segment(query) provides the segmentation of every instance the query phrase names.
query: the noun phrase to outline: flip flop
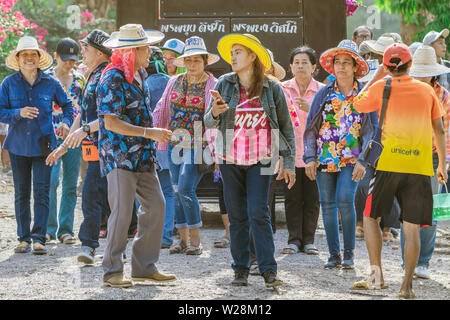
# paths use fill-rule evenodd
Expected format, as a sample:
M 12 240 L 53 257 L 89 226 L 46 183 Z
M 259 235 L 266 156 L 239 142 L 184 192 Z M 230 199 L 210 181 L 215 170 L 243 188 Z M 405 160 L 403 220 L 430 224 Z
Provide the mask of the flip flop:
M 373 285 L 369 283 L 369 282 L 365 280 L 361 280 L 354 283 L 350 290 L 384 290 L 389 288 L 389 286 L 385 285 Z
M 230 243 L 230 241 L 227 237 L 223 237 L 223 238 L 214 242 L 214 247 L 217 248 L 228 248 Z
M 309 255 L 318 255 L 319 252 L 317 248 L 312 244 L 307 244 L 304 249 L 305 253 Z
M 66 244 L 75 244 L 76 242 L 76 238 L 75 238 L 69 234 L 65 234 L 61 236 L 60 237 L 59 239 L 61 243 Z
M 282 253 L 285 254 L 295 254 L 299 252 L 299 247 L 298 249 L 297 245 L 293 244 L 288 244 L 284 249 L 283 247 Z
M 24 241 L 20 243 L 14 250 L 15 253 L 27 253 L 31 251 L 31 248 L 29 243 Z

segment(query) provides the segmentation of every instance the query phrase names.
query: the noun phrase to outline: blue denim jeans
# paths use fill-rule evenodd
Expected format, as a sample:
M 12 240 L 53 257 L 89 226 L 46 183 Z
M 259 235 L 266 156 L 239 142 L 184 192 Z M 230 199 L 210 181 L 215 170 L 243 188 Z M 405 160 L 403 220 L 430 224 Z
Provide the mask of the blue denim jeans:
M 194 152 L 189 149 L 181 149 L 180 154 L 181 164 L 175 164 L 171 156 L 173 150 L 180 150 L 169 145 L 169 165 L 172 184 L 175 192 L 175 209 L 176 227 L 177 229 L 186 228 L 191 229 L 200 228 L 202 224 L 200 212 L 200 207 L 196 193 L 196 189 L 201 179 L 203 174 L 199 172 L 197 164 L 194 164 Z
M 108 201 L 108 190 L 106 177 L 102 177 L 101 174 L 99 161 L 88 162 L 88 165 L 82 191 L 82 210 L 84 218 L 81 224 L 79 232 L 79 238 L 82 243 L 82 246 L 87 246 L 94 249 L 100 246 L 98 240 L 100 229 L 102 214 L 103 212 L 108 218 L 110 214 L 110 209 Z
M 52 170 L 50 188 L 50 195 L 49 216 L 47 226 L 47 233 L 51 235 L 54 238 L 58 238 L 65 234 L 69 234 L 73 236 L 73 232 L 74 212 L 77 200 L 77 185 L 82 155 L 80 147 L 75 149 L 68 149 L 67 153 L 53 166 Z M 59 213 L 57 217 L 57 190 L 60 180 L 61 162 L 62 164 L 63 173 L 62 186 L 62 190 Z
M 323 172 L 317 172 L 316 178 L 319 190 L 320 201 L 324 226 L 330 255 L 340 253 L 339 229 L 338 218 L 338 209 L 341 216 L 344 245 L 344 250 L 354 250 L 355 246 L 356 214 L 354 202 L 356 190 L 358 183 L 352 180 L 353 166 L 342 168 L 340 172 L 333 173 Z
M 174 226 L 174 217 L 175 213 L 174 208 L 174 202 L 175 196 L 173 188 L 171 181 L 170 172 L 168 169 L 158 170 L 157 172 L 160 183 L 165 199 L 166 203 L 165 212 L 164 229 L 162 239 L 162 245 L 172 245 L 173 241 L 172 233 Z
M 53 169 L 45 164 L 45 157 L 28 157 L 20 156 L 10 153 L 10 159 L 13 175 L 15 194 L 15 212 L 17 224 L 17 229 L 18 239 L 20 242 L 25 241 L 31 244 L 31 241 L 45 244 L 46 241 L 47 223 L 49 211 L 49 195 L 51 171 Z M 32 230 L 30 232 L 31 218 L 30 200 L 31 194 L 31 181 L 33 181 L 34 211 L 34 222 Z
M 253 236 L 255 249 L 259 268 L 261 274 L 269 270 L 277 271 L 277 265 L 274 255 L 275 249 L 272 228 L 268 208 L 268 204 L 269 192 L 272 179 L 272 175 L 261 175 L 261 168 L 265 167 L 259 163 L 252 166 L 240 166 L 228 163 L 219 165 L 224 187 L 224 197 L 230 223 L 230 247 L 233 260 L 232 267 L 235 272 L 243 269 L 248 270 L 248 266 L 250 257 L 250 245 L 249 240 L 251 231 Z

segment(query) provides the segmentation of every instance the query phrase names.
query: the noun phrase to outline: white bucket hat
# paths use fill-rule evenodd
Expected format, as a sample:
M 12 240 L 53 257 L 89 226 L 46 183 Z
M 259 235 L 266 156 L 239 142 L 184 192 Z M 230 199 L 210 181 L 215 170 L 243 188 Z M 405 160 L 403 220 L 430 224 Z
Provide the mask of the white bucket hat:
M 427 33 L 423 40 L 423 44 L 426 45 L 430 45 L 441 37 L 446 38 L 449 36 L 450 31 L 448 29 L 444 29 L 440 32 L 434 31 L 434 30 Z
M 45 51 L 39 47 L 38 43 L 36 39 L 30 36 L 25 36 L 20 38 L 17 45 L 17 48 L 10 53 L 6 59 L 5 62 L 7 68 L 17 71 L 19 71 L 19 66 L 17 61 L 16 56 L 20 51 L 27 50 L 35 50 L 39 52 L 40 56 L 39 69 L 44 70 L 48 69 L 49 67 L 53 65 L 53 57 Z
M 218 55 L 207 52 L 206 46 L 203 39 L 197 36 L 194 36 L 187 39 L 185 43 L 184 54 L 174 60 L 173 64 L 178 67 L 185 67 L 184 62 L 184 58 L 196 55 L 208 55 L 208 65 L 214 64 L 221 59 Z
M 394 39 L 390 37 L 385 37 L 381 36 L 375 41 L 368 41 L 366 44 L 371 52 L 375 53 L 379 55 L 383 55 L 385 50 L 391 45 L 395 43 Z
M 417 78 L 429 77 L 438 76 L 443 74 L 450 73 L 450 69 L 444 66 L 437 63 L 435 51 L 433 48 L 427 45 L 425 45 L 416 49 L 413 57 L 412 64 L 409 74 L 409 76 Z
M 110 39 L 109 39 L 103 43 L 103 46 L 108 48 L 115 49 L 120 49 L 133 48 L 143 46 L 149 46 L 157 43 L 164 39 L 165 36 L 162 32 L 154 30 L 144 30 L 141 24 L 128 24 L 121 27 L 120 26 L 120 30 L 112 33 Z
M 272 63 L 272 65 L 274 68 L 275 77 L 280 81 L 283 80 L 286 76 L 286 72 L 284 68 L 278 63 L 274 61 L 274 58 L 273 53 L 271 50 L 267 49 L 267 50 L 269 53 Z

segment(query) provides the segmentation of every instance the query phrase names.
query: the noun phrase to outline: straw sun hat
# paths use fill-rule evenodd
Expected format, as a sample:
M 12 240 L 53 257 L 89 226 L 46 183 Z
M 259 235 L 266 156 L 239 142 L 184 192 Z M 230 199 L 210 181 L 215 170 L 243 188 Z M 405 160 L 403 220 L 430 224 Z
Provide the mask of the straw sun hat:
M 103 43 L 103 47 L 114 49 L 120 49 L 133 48 L 143 46 L 149 46 L 157 43 L 164 39 L 165 36 L 162 32 L 154 30 L 144 30 L 141 24 L 128 24 L 123 26 L 117 31 L 112 33 L 110 38 Z
M 231 52 L 233 45 L 238 44 L 242 45 L 248 48 L 254 52 L 258 57 L 261 62 L 264 66 L 266 71 L 270 70 L 272 64 L 270 55 L 268 51 L 261 43 L 258 38 L 250 34 L 229 34 L 222 37 L 219 41 L 217 47 L 220 55 L 227 63 L 231 64 Z
M 268 49 L 267 50 L 271 58 L 272 64 L 274 68 L 274 75 L 279 81 L 283 80 L 286 76 L 286 72 L 285 70 L 279 63 L 275 62 L 272 51 Z
M 391 45 L 395 43 L 394 39 L 390 37 L 383 37 L 383 36 L 374 41 L 369 41 L 366 43 L 370 50 L 372 52 L 382 56 L 383 55 L 385 50 Z
M 420 47 L 415 51 L 409 75 L 416 78 L 429 77 L 437 76 L 448 73 L 450 72 L 450 68 L 444 66 L 437 63 L 435 51 L 433 48 L 427 45 L 425 45 Z
M 207 65 L 213 64 L 220 60 L 220 58 L 218 55 L 207 52 L 206 46 L 203 39 L 197 36 L 194 36 L 187 39 L 185 43 L 184 51 L 183 55 L 180 56 L 173 61 L 173 64 L 178 67 L 185 67 L 184 62 L 184 58 L 196 55 L 208 55 L 208 61 Z
M 10 53 L 6 59 L 5 62 L 7 68 L 17 71 L 19 71 L 19 66 L 17 61 L 16 56 L 20 51 L 27 50 L 35 50 L 39 52 L 40 56 L 39 69 L 44 70 L 48 69 L 49 67 L 53 65 L 53 57 L 45 51 L 39 47 L 38 43 L 36 39 L 30 36 L 25 36 L 20 38 L 17 45 L 17 48 Z

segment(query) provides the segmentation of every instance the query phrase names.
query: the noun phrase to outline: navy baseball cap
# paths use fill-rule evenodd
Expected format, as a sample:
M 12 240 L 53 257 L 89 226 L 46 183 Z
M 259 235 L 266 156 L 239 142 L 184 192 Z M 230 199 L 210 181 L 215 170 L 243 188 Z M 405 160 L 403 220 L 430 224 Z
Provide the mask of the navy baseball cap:
M 61 59 L 62 61 L 73 60 L 78 61 L 79 59 L 80 47 L 77 42 L 70 38 L 63 38 L 58 42 L 56 51 Z

